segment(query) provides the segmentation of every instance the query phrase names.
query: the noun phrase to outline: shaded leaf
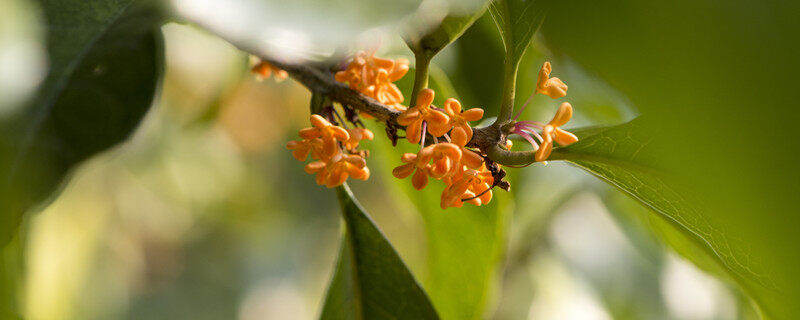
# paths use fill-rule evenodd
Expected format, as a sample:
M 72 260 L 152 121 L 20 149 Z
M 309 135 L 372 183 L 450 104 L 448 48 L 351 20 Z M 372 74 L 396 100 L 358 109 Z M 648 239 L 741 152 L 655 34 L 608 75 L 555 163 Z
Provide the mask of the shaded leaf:
M 342 209 L 345 226 L 345 235 L 339 255 L 336 270 L 329 288 L 322 312 L 321 319 L 438 319 L 436 312 L 424 292 L 392 246 L 367 214 L 355 200 L 347 185 L 337 188 L 337 193 Z
M 498 0 L 492 2 L 489 8 L 492 17 L 497 25 L 508 56 L 510 59 L 506 62 L 513 65 L 517 64 L 527 49 L 540 25 L 542 24 L 550 1 L 546 0 Z
M 6 243 L 16 230 L 23 212 L 52 193 L 75 164 L 126 139 L 136 127 L 151 105 L 162 68 L 162 41 L 158 25 L 160 17 L 155 10 L 129 1 L 47 1 L 40 1 L 47 23 L 48 54 L 51 68 L 36 100 L 25 110 L 0 122 L 0 175 L 4 179 L 0 184 L 0 242 Z

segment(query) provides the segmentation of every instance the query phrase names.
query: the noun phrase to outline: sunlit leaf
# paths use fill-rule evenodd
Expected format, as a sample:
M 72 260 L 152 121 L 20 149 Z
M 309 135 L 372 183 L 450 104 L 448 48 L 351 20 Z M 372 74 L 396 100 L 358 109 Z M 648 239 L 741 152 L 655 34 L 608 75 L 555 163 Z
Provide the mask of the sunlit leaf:
M 339 255 L 336 269 L 324 304 L 321 319 L 439 319 L 426 294 L 416 281 L 392 246 L 359 204 L 355 200 L 347 185 L 337 188 L 337 194 L 342 208 L 345 226 L 345 235 Z
M 781 287 L 776 282 L 778 275 L 771 273 L 770 267 L 757 257 L 757 252 L 751 250 L 752 245 L 727 224 L 714 218 L 705 202 L 694 194 L 691 188 L 662 165 L 658 156 L 664 148 L 653 140 L 660 135 L 646 119 L 640 118 L 625 124 L 603 128 L 592 128 L 573 131 L 580 137 L 580 141 L 567 147 L 554 150 L 551 158 L 566 160 L 618 188 L 650 209 L 661 219 L 660 228 L 669 228 L 669 242 L 677 245 L 679 251 L 708 270 L 710 261 L 717 265 L 712 268 L 723 271 L 764 307 L 783 302 L 780 298 Z M 767 314 L 771 315 L 774 311 L 769 309 Z
M 69 170 L 77 163 L 126 139 L 136 127 L 152 103 L 162 66 L 162 41 L 158 27 L 160 16 L 153 10 L 129 1 L 47 1 L 40 2 L 47 24 L 48 55 L 51 69 L 36 99 L 25 111 L 0 121 L 0 174 L 4 178 L 0 185 L 0 242 L 5 243 L 14 234 L 24 211 L 45 198 L 55 190 Z

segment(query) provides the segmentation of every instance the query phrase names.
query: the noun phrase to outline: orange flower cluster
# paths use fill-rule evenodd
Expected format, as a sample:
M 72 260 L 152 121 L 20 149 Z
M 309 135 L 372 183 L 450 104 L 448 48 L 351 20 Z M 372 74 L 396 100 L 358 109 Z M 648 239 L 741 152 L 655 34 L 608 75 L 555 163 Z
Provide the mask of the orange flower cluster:
M 274 74 L 276 81 L 282 81 L 288 77 L 288 73 L 284 70 L 279 69 L 268 62 L 254 56 L 251 56 L 251 63 L 253 66 L 250 71 L 255 74 L 258 80 L 262 80 L 270 77 L 270 75 Z
M 406 136 L 408 141 L 412 143 L 419 143 L 422 136 L 428 133 L 435 137 L 439 137 L 444 135 L 452 129 L 454 133 L 459 132 L 465 134 L 467 142 L 472 138 L 473 131 L 467 122 L 480 120 L 483 116 L 484 111 L 478 107 L 463 111 L 460 103 L 457 99 L 450 98 L 445 101 L 445 107 L 443 111 L 432 105 L 434 98 L 434 91 L 426 88 L 420 91 L 417 98 L 415 106 L 402 113 L 397 119 L 398 124 L 406 126 Z M 423 133 L 423 121 L 426 125 L 427 131 Z
M 511 132 L 524 138 L 536 149 L 535 156 L 535 161 L 540 162 L 546 162 L 552 151 L 554 141 L 560 145 L 565 146 L 578 141 L 577 136 L 560 128 L 570 120 L 573 110 L 571 104 L 564 102 L 560 106 L 556 114 L 552 120 L 546 124 L 535 121 L 520 121 L 515 123 Z M 560 98 L 565 96 L 568 88 L 566 84 L 557 77 L 549 78 L 552 69 L 549 62 L 545 62 L 540 70 L 535 93 L 542 93 L 554 99 Z M 535 131 L 537 129 L 541 130 L 541 135 Z M 514 119 L 515 119 L 521 114 L 521 110 Z M 537 143 L 534 137 L 538 140 L 541 145 Z M 510 144 L 506 147 L 510 149 Z M 521 108 L 525 109 L 525 105 Z
M 409 69 L 409 61 L 405 59 L 394 60 L 375 57 L 373 52 L 368 52 L 360 51 L 354 57 L 345 70 L 340 71 L 335 74 L 335 79 L 340 82 L 347 82 L 351 89 L 358 91 L 384 104 L 391 106 L 397 110 L 402 111 L 406 108 L 401 104 L 404 100 L 403 94 L 393 82 L 397 81 L 405 75 Z
M 434 98 L 434 90 L 424 89 L 419 92 L 415 106 L 402 113 L 397 120 L 399 124 L 406 126 L 407 140 L 412 143 L 424 143 L 424 137 L 427 133 L 436 138 L 443 137 L 451 142 L 435 143 L 422 148 L 417 154 L 407 153 L 400 158 L 404 164 L 393 169 L 393 176 L 402 179 L 412 175 L 412 184 L 415 189 L 420 190 L 427 186 L 430 177 L 444 182 L 446 187 L 441 196 L 440 206 L 444 209 L 451 207 L 461 207 L 465 201 L 479 206 L 488 203 L 491 199 L 494 179 L 491 172 L 487 170 L 482 156 L 466 147 L 474 132 L 468 122 L 480 120 L 483 115 L 483 109 L 475 108 L 463 111 L 460 102 L 452 98 L 445 100 L 445 108 L 441 110 L 432 105 Z
M 373 135 L 370 130 L 362 128 L 353 128 L 349 130 L 333 125 L 321 116 L 315 114 L 311 116 L 310 120 L 312 127 L 301 129 L 298 135 L 303 139 L 287 142 L 287 149 L 291 150 L 294 157 L 300 161 L 305 161 L 309 155 L 315 160 L 305 166 L 305 171 L 310 174 L 316 174 L 316 183 L 331 188 L 342 185 L 350 177 L 356 179 L 365 180 L 369 179 L 370 171 L 366 166 L 366 162 L 361 152 L 357 150 L 360 140 L 373 140 Z

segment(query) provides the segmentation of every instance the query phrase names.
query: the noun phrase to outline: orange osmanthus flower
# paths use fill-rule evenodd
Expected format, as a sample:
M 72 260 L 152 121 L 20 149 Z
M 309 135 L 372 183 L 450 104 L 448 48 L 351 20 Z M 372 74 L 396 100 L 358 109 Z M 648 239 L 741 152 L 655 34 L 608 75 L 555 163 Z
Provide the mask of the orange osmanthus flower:
M 543 140 L 541 145 L 535 154 L 535 161 L 545 161 L 549 156 L 552 151 L 554 141 L 560 145 L 565 146 L 578 141 L 578 138 L 573 134 L 560 128 L 569 121 L 572 115 L 572 107 L 568 102 L 562 103 L 553 119 L 542 128 L 542 136 Z
M 354 154 L 345 154 L 341 147 L 346 147 L 348 151 L 356 153 L 356 149 L 360 141 L 373 138 L 372 132 L 367 129 L 359 128 L 353 128 L 349 130 L 333 125 L 321 116 L 315 114 L 311 116 L 310 121 L 313 126 L 299 130 L 299 135 L 303 140 L 287 142 L 287 149 L 291 150 L 294 157 L 300 161 L 305 161 L 310 153 L 314 161 L 305 166 L 305 172 L 316 175 L 316 182 L 321 185 L 325 185 L 330 188 L 338 186 L 344 183 L 348 177 L 364 180 L 368 179 L 370 173 L 362 153 Z
M 313 127 L 300 130 L 299 134 L 302 138 L 307 139 L 321 138 L 322 142 L 322 148 L 320 156 L 324 159 L 329 159 L 340 149 L 336 141 L 344 142 L 348 141 L 350 138 L 348 131 L 343 128 L 333 125 L 321 116 L 315 114 L 311 116 L 310 120 L 313 126 Z
M 412 181 L 412 185 L 415 189 L 420 190 L 424 188 L 428 183 L 428 170 L 430 169 L 430 165 L 426 162 L 420 162 L 417 154 L 409 153 L 402 154 L 401 160 L 404 164 L 393 169 L 392 173 L 396 178 L 403 179 L 407 177 L 413 173 Z
M 422 149 L 418 154 L 418 162 L 427 164 L 430 161 L 432 161 L 431 167 L 428 171 L 431 177 L 438 179 L 456 173 L 459 168 L 462 156 L 462 152 L 460 147 L 452 143 L 443 142 L 443 143 L 432 144 Z
M 310 153 L 311 153 L 313 159 L 317 160 L 321 159 L 320 158 L 322 147 L 322 140 L 318 138 L 313 139 L 305 139 L 297 141 L 289 141 L 286 146 L 288 150 L 292 150 L 292 153 L 295 159 L 299 161 L 305 161 Z
M 536 92 L 544 94 L 554 99 L 560 98 L 565 96 L 567 91 L 568 87 L 563 81 L 556 77 L 550 78 L 549 76 L 551 72 L 551 66 L 549 62 L 545 62 L 539 72 L 538 79 L 536 87 Z
M 473 204 L 478 205 L 486 204 L 490 202 L 492 198 L 492 194 L 491 187 L 494 180 L 490 172 L 483 167 L 478 170 L 468 169 L 460 171 L 456 175 L 451 178 L 451 181 L 442 193 L 440 205 L 443 210 L 449 207 L 461 207 L 464 201 L 462 199 L 474 198 L 466 201 Z M 478 194 L 482 195 L 475 197 Z
M 398 124 L 406 126 L 406 136 L 408 141 L 412 143 L 419 143 L 422 136 L 426 133 L 421 131 L 423 122 L 427 122 L 427 131 L 436 137 L 444 135 L 450 130 L 449 121 L 449 117 L 443 112 L 430 108 L 434 98 L 434 91 L 426 88 L 419 92 L 415 106 L 410 108 L 400 115 L 397 119 Z
M 484 110 L 480 108 L 474 108 L 466 110 L 462 112 L 462 107 L 460 102 L 453 98 L 448 98 L 444 104 L 444 109 L 450 119 L 449 125 L 453 128 L 453 134 L 454 136 L 456 131 L 462 131 L 466 134 L 467 142 L 471 139 L 474 132 L 468 122 L 480 120 L 483 116 Z
M 483 158 L 479 154 L 474 152 L 470 150 L 465 147 L 469 140 L 466 137 L 466 132 L 462 130 L 454 130 L 452 131 L 451 142 L 461 148 L 462 154 L 461 162 L 468 167 L 473 169 L 477 169 L 483 165 Z
M 360 141 L 365 140 L 373 140 L 374 135 L 369 129 L 363 128 L 351 128 L 347 129 L 350 138 L 344 142 L 344 146 L 346 150 L 353 150 L 357 148 Z
M 361 51 L 356 54 L 348 65 L 345 70 L 340 71 L 335 74 L 335 79 L 340 82 L 346 82 L 351 89 L 358 91 L 398 110 L 402 110 L 405 108 L 401 104 L 404 98 L 401 92 L 393 83 L 403 77 L 409 71 L 409 61 L 406 59 L 399 59 L 395 60 L 380 58 L 374 56 L 374 51 L 367 52 Z
M 305 166 L 305 171 L 310 174 L 317 173 L 316 182 L 329 188 L 337 187 L 343 184 L 348 177 L 363 180 L 368 180 L 370 173 L 363 158 L 357 155 L 345 155 L 338 151 L 328 162 L 320 161 L 312 162 Z

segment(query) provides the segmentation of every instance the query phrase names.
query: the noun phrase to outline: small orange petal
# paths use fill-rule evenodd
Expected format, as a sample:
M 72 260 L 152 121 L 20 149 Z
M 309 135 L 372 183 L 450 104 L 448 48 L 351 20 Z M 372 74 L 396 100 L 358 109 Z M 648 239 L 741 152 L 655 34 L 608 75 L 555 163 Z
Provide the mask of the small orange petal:
M 556 114 L 552 120 L 547 124 L 557 127 L 561 126 L 567 123 L 571 119 L 573 110 L 571 104 L 567 102 L 563 102 L 560 106 Z
M 320 172 L 320 170 L 324 169 L 326 165 L 324 162 L 320 161 L 316 161 L 308 164 L 304 167 L 305 172 L 310 174 L 313 173 Z
M 418 119 L 406 126 L 406 137 L 409 142 L 414 144 L 419 143 L 420 139 L 421 139 L 422 123 L 421 119 Z
M 472 151 L 464 149 L 462 155 L 461 162 L 471 168 L 476 169 L 480 168 L 483 163 L 483 158 L 478 154 Z
M 320 136 L 320 131 L 316 128 L 311 127 L 313 128 L 305 128 L 300 130 L 298 134 L 304 139 L 312 139 L 316 138 Z
M 349 132 L 345 129 L 341 127 L 335 126 L 331 126 L 329 127 L 332 133 L 332 136 L 340 141 L 346 141 L 350 139 L 350 137 Z
M 457 115 L 461 113 L 462 107 L 459 101 L 453 98 L 448 98 L 444 103 L 444 108 L 446 111 L 450 116 Z
M 397 178 L 402 179 L 406 178 L 407 177 L 413 173 L 416 168 L 414 163 L 408 163 L 403 165 L 396 167 L 392 170 L 392 175 Z
M 538 162 L 546 161 L 552 151 L 552 139 L 548 139 L 548 137 L 546 136 L 543 143 L 541 144 L 535 154 L 535 160 Z
M 460 126 L 454 127 L 451 133 L 451 142 L 459 146 L 465 146 L 469 141 L 466 131 Z
M 429 106 L 430 106 L 434 99 L 434 91 L 428 88 L 424 89 L 422 89 L 419 93 L 417 97 L 416 106 L 418 108 L 425 108 Z
M 321 116 L 316 114 L 315 114 L 310 117 L 310 121 L 314 127 L 321 128 L 322 128 L 332 125 L 328 121 Z
M 421 190 L 427 185 L 428 181 L 428 177 L 426 172 L 422 169 L 417 169 L 412 178 L 412 186 L 417 190 Z
M 563 146 L 565 146 L 569 145 L 578 141 L 578 138 L 572 133 L 559 128 L 554 129 L 554 141 Z
M 480 108 L 473 108 L 465 111 L 461 114 L 462 118 L 466 121 L 476 121 L 480 120 L 483 116 L 484 114 L 484 110 Z

